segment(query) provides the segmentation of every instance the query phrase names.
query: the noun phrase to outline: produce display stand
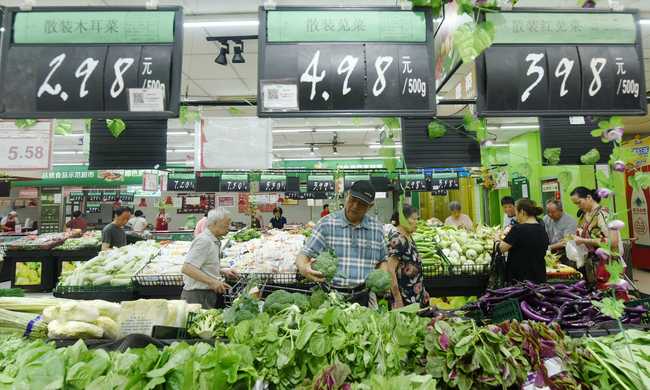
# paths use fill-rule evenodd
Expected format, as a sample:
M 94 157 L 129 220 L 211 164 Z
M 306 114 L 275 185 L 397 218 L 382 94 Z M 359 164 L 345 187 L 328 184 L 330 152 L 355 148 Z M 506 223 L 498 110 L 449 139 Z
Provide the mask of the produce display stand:
M 64 286 L 59 284 L 53 291 L 53 295 L 58 298 L 63 298 L 81 300 L 92 300 L 96 299 L 117 302 L 133 300 L 136 298 L 133 286 Z
M 101 247 L 87 247 L 74 250 L 57 250 L 56 248 L 51 252 L 56 261 L 55 280 L 58 280 L 62 272 L 64 262 L 84 262 L 90 260 L 98 255 Z
M 152 232 L 153 239 L 157 241 L 193 241 L 193 231 L 187 230 L 181 230 L 179 231 L 156 231 Z
M 422 266 L 424 286 L 431 297 L 456 296 L 478 296 L 483 294 L 487 287 L 490 269 L 490 264 L 464 264 L 460 265 L 448 264 L 426 264 Z
M 52 290 L 56 283 L 56 260 L 52 255 L 52 251 L 49 249 L 17 250 L 6 249 L 3 265 L 3 274 L 5 269 L 9 274 L 9 278 L 12 288 L 17 287 L 32 292 L 48 292 Z M 36 263 L 40 264 L 40 284 L 28 285 L 16 284 L 16 271 L 17 263 Z
M 136 297 L 141 298 L 177 299 L 179 299 L 184 285 L 182 275 L 178 274 L 160 275 L 154 275 L 142 274 L 142 269 L 131 279 Z

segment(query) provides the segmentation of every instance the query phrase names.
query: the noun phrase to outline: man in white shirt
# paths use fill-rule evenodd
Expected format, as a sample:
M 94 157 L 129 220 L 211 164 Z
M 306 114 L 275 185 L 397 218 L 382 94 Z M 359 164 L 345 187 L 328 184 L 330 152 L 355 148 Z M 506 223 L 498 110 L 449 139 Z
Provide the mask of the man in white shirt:
M 560 251 L 564 249 L 566 244 L 565 237 L 575 235 L 577 230 L 577 222 L 569 215 L 563 212 L 563 207 L 561 202 L 557 200 L 549 200 L 546 204 L 546 208 L 547 214 L 544 218 L 544 222 L 550 244 L 549 248 L 553 251 Z

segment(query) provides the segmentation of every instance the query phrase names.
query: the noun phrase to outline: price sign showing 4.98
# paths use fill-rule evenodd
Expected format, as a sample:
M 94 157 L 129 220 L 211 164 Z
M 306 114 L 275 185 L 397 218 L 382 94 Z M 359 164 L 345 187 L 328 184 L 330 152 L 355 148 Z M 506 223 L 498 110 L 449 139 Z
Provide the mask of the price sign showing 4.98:
M 10 122 L 0 122 L 0 169 L 12 169 L 16 170 L 37 169 L 49 169 L 51 166 L 51 126 L 50 122 L 40 122 L 28 129 L 16 128 L 14 121 Z

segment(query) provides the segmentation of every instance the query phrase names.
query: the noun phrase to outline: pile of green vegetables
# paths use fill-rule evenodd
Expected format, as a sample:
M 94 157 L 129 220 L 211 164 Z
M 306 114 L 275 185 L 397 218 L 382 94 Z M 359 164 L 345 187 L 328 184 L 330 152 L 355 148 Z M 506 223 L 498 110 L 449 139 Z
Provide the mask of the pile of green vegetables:
M 333 250 L 329 249 L 322 252 L 316 257 L 315 261 L 312 266 L 312 269 L 323 274 L 323 276 L 327 282 L 331 282 L 337 272 L 338 266 L 338 258 Z
M 243 345 L 217 343 L 214 347 L 204 343 L 191 346 L 185 343 L 178 343 L 160 350 L 152 345 L 142 348 L 129 349 L 123 352 L 107 352 L 101 349 L 89 350 L 81 340 L 69 347 L 56 349 L 54 344 L 18 338 L 0 339 L 0 389 L 69 389 L 73 390 L 92 389 L 249 389 L 253 387 L 257 376 L 251 351 Z
M 261 237 L 261 234 L 259 230 L 252 228 L 247 228 L 239 231 L 235 234 L 234 234 L 232 238 L 236 241 L 239 242 L 244 242 L 259 238 Z
M 477 227 L 476 231 L 471 232 L 451 226 L 431 227 L 420 221 L 417 232 L 413 236 L 424 265 L 438 265 L 448 264 L 462 266 L 474 265 L 487 266 L 491 261 L 491 252 L 493 248 L 493 239 L 497 229 L 483 226 Z

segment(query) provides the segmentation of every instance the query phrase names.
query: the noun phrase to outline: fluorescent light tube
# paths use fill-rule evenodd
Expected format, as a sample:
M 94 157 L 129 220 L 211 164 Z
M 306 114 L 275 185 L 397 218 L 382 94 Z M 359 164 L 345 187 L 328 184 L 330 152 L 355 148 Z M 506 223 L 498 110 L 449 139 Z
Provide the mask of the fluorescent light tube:
M 184 28 L 195 28 L 218 27 L 256 27 L 260 24 L 258 20 L 244 20 L 238 21 L 232 20 L 234 21 L 188 21 L 183 24 Z
M 370 144 L 368 147 L 371 149 L 380 149 L 384 148 L 387 149 L 393 149 L 402 148 L 402 145 L 400 144 L 388 145 L 374 144 Z

